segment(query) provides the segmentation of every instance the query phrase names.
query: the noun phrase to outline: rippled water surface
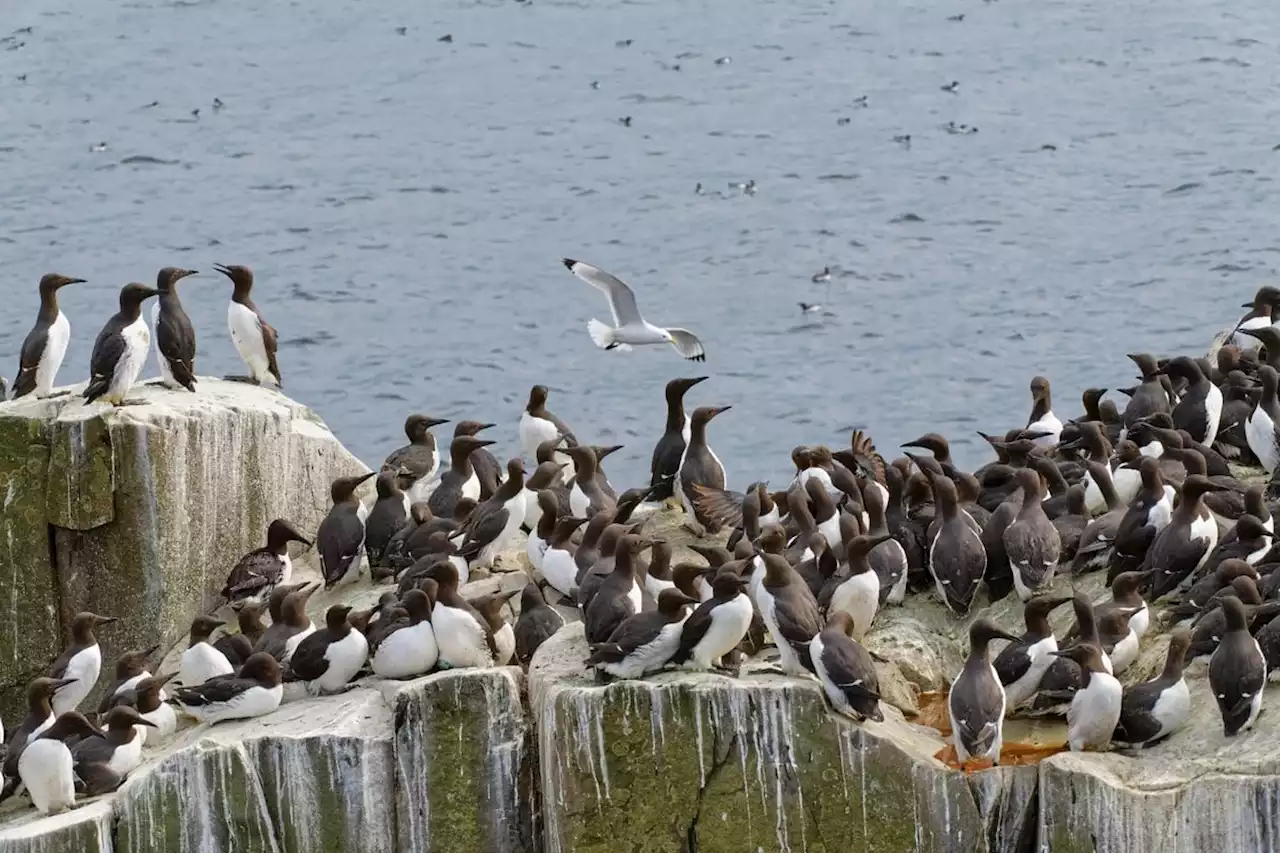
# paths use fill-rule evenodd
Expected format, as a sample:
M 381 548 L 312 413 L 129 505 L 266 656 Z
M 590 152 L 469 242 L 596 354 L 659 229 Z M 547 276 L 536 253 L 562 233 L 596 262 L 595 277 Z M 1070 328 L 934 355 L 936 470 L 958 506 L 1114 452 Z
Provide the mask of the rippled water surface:
M 161 265 L 249 264 L 258 272 L 257 303 L 280 332 L 286 391 L 316 408 L 349 447 L 372 465 L 399 442 L 408 411 L 499 421 L 504 449 L 515 450 L 515 424 L 531 383 L 552 386 L 551 406 L 585 440 L 628 445 L 608 466 L 615 484 L 641 480 L 663 421 L 661 385 L 674 375 L 710 374 L 690 401 L 734 405 L 711 430 L 733 484 L 788 472 L 788 449 L 799 442 L 845 444 L 850 426 L 868 427 L 884 451 L 930 428 L 956 437 L 964 462 L 985 458 L 973 432 L 1025 424 L 1032 374 L 1051 377 L 1063 416 L 1075 414 L 1083 387 L 1132 384 L 1124 351 L 1201 349 L 1277 265 L 1277 6 L 1272 0 L 1155 0 L 1141 4 L 1044 0 L 847 3 L 795 0 L 683 3 L 672 0 L 355 2 L 31 0 L 7 8 L 3 28 L 31 27 L 0 43 L 0 288 L 0 371 L 12 378 L 19 346 L 36 313 L 35 280 L 50 269 L 91 280 L 63 294 L 74 337 L 62 380 L 84 379 L 92 340 L 126 280 L 150 280 Z M 633 282 L 649 320 L 696 329 L 710 351 L 706 366 L 686 365 L 668 347 L 623 354 L 594 350 L 583 328 L 591 316 L 608 317 L 605 301 L 557 263 L 562 255 L 585 258 Z M 200 372 L 240 372 L 224 323 L 229 283 L 212 273 L 183 281 L 182 297 L 200 332 Z M 827 313 L 801 316 L 799 301 L 824 303 Z M 836 272 L 828 284 L 809 281 L 826 264 Z M 753 178 L 756 196 L 728 189 Z

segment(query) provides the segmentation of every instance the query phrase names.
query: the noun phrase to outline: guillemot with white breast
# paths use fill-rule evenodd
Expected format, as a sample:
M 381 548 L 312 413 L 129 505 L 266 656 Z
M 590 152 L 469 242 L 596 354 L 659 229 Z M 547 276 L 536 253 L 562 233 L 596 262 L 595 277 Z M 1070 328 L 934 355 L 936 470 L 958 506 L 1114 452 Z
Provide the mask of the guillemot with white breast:
M 195 374 L 196 336 L 193 324 L 183 308 L 176 289 L 177 282 L 186 277 L 197 274 L 196 270 L 167 267 L 160 270 L 157 277 L 157 299 L 152 308 L 151 319 L 157 345 L 157 357 L 160 368 L 162 384 L 169 389 L 185 388 L 194 393 L 196 381 Z
M 118 312 L 109 319 L 95 340 L 90 365 L 90 380 L 83 394 L 86 404 L 100 399 L 115 406 L 126 405 L 128 394 L 137 380 L 149 352 L 151 337 L 150 329 L 142 318 L 141 303 L 159 292 L 136 282 L 121 288 Z
M 253 272 L 246 266 L 214 264 L 214 268 L 233 282 L 233 293 L 228 308 L 228 326 L 234 346 L 249 370 L 248 380 L 263 385 L 278 387 L 282 385 L 281 374 L 277 359 L 278 343 L 278 333 L 265 319 L 251 297 L 254 280 Z
M 20 353 L 19 368 L 13 383 L 13 398 L 17 399 L 32 394 L 39 398 L 50 396 L 58 372 L 64 360 L 71 335 L 69 321 L 59 308 L 57 293 L 61 288 L 84 280 L 51 273 L 43 276 L 39 284 L 40 306 L 34 326 L 24 340 Z
M 651 461 L 651 500 L 661 501 L 674 496 L 674 478 L 678 472 L 685 448 L 689 440 L 690 427 L 683 403 L 684 398 L 689 389 L 706 380 L 707 376 L 688 378 L 671 379 L 665 386 L 665 398 L 667 409 L 666 423 L 664 433 L 655 446 Z

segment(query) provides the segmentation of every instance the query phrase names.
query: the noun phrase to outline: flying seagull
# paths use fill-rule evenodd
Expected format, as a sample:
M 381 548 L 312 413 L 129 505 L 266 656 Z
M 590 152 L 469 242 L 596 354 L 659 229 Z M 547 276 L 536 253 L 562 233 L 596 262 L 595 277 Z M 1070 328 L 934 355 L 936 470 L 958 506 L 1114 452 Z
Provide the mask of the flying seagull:
M 563 263 L 574 275 L 603 292 L 608 298 L 614 320 L 614 327 L 595 319 L 588 321 L 588 332 L 596 345 L 607 350 L 617 349 L 628 350 L 633 345 L 644 345 L 670 343 L 684 359 L 705 362 L 705 350 L 701 342 L 693 333 L 681 328 L 662 329 L 651 324 L 641 317 L 632 288 L 614 276 L 585 262 L 564 258 Z

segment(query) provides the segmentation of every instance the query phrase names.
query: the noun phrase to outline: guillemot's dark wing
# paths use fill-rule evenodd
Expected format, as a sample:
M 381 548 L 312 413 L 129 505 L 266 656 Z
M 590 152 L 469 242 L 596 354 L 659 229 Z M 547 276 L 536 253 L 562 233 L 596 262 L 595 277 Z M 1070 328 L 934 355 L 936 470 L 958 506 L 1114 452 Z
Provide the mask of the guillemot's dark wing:
M 118 317 L 113 317 L 104 327 L 96 338 L 91 357 L 90 380 L 84 392 L 84 399 L 88 402 L 93 402 L 108 391 L 117 364 L 126 352 L 126 341 L 121 333 L 123 325 Z
M 469 561 L 475 559 L 483 548 L 492 542 L 501 534 L 511 516 L 505 506 L 501 506 L 482 515 L 473 516 L 473 523 L 469 525 L 463 542 L 459 549 L 459 554 Z
M 38 365 L 48 343 L 48 325 L 39 322 L 28 334 L 21 349 L 19 371 L 13 383 L 13 394 L 14 400 L 35 391 Z
M 228 577 L 221 594 L 228 602 L 256 595 L 274 586 L 279 580 L 283 566 L 278 556 L 266 547 L 247 553 L 234 567 Z
M 278 384 L 283 385 L 277 359 L 278 341 L 278 333 L 254 308 L 259 320 L 264 346 L 268 360 L 268 370 L 275 378 Z
M 260 685 L 256 680 L 241 678 L 234 674 L 213 677 L 200 685 L 187 688 L 181 687 L 175 689 L 174 701 L 190 707 L 196 707 L 228 702 L 247 690 Z
M 704 637 L 712 624 L 711 610 L 719 603 L 714 598 L 701 603 L 685 621 L 683 625 L 679 645 L 671 660 L 672 663 L 680 664 L 688 660 L 693 650 Z
M 383 472 L 394 472 L 402 479 L 400 488 L 405 488 L 405 481 L 411 483 L 428 474 L 436 462 L 437 454 L 436 450 L 425 445 L 410 444 L 393 451 L 384 461 L 381 468 Z
M 329 662 L 325 657 L 328 647 L 333 640 L 333 636 L 327 628 L 312 633 L 301 641 L 290 658 L 289 668 L 295 678 L 309 682 L 320 677 L 329 669 Z
M 364 538 L 364 526 L 354 508 L 346 506 L 337 507 L 322 521 L 317 533 L 316 542 L 320 555 L 326 586 L 330 586 L 343 578 L 353 560 L 358 559 Z
M 743 494 L 697 483 L 693 483 L 695 509 L 700 513 L 725 527 L 736 528 L 742 526 L 742 505 L 744 498 Z
M 194 360 L 196 352 L 196 337 L 191 323 L 175 297 L 161 303 L 156 330 L 157 347 L 169 366 L 175 380 L 185 388 L 194 391 L 195 381 Z

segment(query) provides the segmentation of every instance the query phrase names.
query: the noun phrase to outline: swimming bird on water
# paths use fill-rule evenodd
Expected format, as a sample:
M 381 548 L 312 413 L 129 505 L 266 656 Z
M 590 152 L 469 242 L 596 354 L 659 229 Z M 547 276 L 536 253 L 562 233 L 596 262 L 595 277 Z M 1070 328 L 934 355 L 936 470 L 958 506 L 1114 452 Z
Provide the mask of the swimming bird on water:
M 830 267 L 825 265 L 821 272 L 815 274 L 811 277 L 811 281 L 815 283 L 820 283 L 830 281 L 832 276 Z
M 234 286 L 232 298 L 228 308 L 228 323 L 233 343 L 250 372 L 249 380 L 261 385 L 281 386 L 281 373 L 277 361 L 278 333 L 265 319 L 251 298 L 254 277 L 252 271 L 244 266 L 215 264 L 214 268 L 231 280 Z
M 159 292 L 154 289 L 135 282 L 122 287 L 119 298 L 119 311 L 110 318 L 96 339 L 91 358 L 90 379 L 83 396 L 87 403 L 100 399 L 117 406 L 125 405 L 127 396 L 141 371 L 150 348 L 151 333 L 141 314 L 141 303 Z
M 70 339 L 70 325 L 65 315 L 60 311 L 57 300 L 57 293 L 61 288 L 84 280 L 51 273 L 40 278 L 39 289 L 41 303 L 35 324 L 25 339 L 21 350 L 19 370 L 14 380 L 13 393 L 15 399 L 34 393 L 38 397 L 50 397 L 57 373 L 63 362 Z
M 632 345 L 671 344 L 683 358 L 695 361 L 705 361 L 705 350 L 699 339 L 690 331 L 680 328 L 661 328 L 648 323 L 640 314 L 633 290 L 618 278 L 585 262 L 564 258 L 563 263 L 574 275 L 605 293 L 609 301 L 615 325 L 611 327 L 595 318 L 588 322 L 588 331 L 596 345 L 606 350 L 627 349 Z

